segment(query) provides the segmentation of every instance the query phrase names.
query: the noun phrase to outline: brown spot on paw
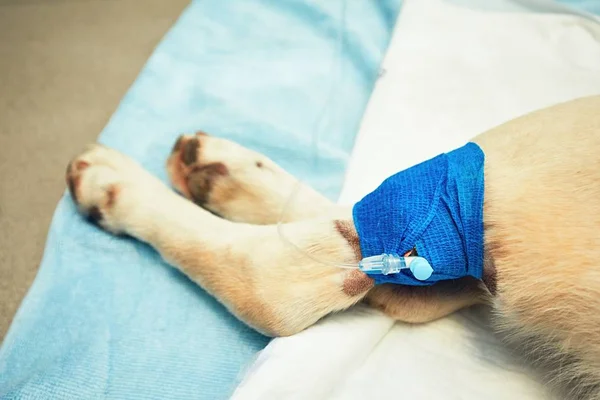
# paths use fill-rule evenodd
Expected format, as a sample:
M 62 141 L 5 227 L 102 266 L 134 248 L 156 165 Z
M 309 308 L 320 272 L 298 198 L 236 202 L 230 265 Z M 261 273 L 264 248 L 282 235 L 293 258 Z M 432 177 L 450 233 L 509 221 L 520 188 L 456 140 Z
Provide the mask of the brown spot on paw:
M 184 139 L 185 138 L 184 135 L 180 135 L 182 136 L 179 136 L 172 149 L 172 153 L 174 153 L 180 151 L 183 145 Z
M 72 163 L 69 163 L 67 167 L 66 176 L 66 181 L 69 192 L 73 200 L 76 204 L 78 203 L 77 192 L 76 193 L 77 185 L 77 180 L 73 175 L 72 171 L 73 167 L 72 168 Z
M 261 168 L 263 167 L 263 163 L 260 161 L 258 161 L 255 163 L 256 167 Z
M 220 162 L 216 162 L 208 165 L 205 167 L 209 167 L 208 169 L 213 173 L 221 176 L 225 176 L 229 173 L 228 169 L 225 164 L 224 164 Z
M 196 167 L 191 171 L 187 178 L 187 186 L 192 198 L 196 204 L 201 205 L 205 204 L 208 200 L 208 197 L 213 188 L 215 178 L 222 176 L 226 176 L 228 173 L 228 168 L 222 163 L 218 162 Z
M 371 289 L 374 285 L 374 280 L 360 270 L 354 270 L 348 273 L 343 283 L 343 292 L 349 296 L 353 297 L 364 293 Z
M 116 186 L 111 186 L 107 191 L 107 207 L 110 208 L 113 206 L 116 199 L 116 197 L 120 189 Z
M 89 166 L 89 163 L 85 161 L 80 160 L 78 161 L 73 161 L 68 164 L 66 172 L 66 181 L 69 192 L 74 202 L 78 205 L 78 198 L 77 191 L 79 184 L 79 175 L 78 173 Z
M 103 216 L 101 212 L 97 206 L 92 206 L 89 210 L 87 214 L 87 219 L 91 222 L 97 224 L 102 220 Z
M 357 261 L 362 260 L 362 254 L 361 252 L 359 238 L 353 223 L 347 220 L 335 220 L 334 222 L 336 230 L 344 237 L 354 252 Z
M 183 144 L 181 155 L 181 159 L 184 164 L 190 166 L 188 165 L 194 164 L 197 160 L 197 156 L 198 148 L 200 144 L 198 138 L 194 137 Z
M 77 171 L 81 171 L 88 167 L 89 167 L 90 164 L 88 162 L 81 160 L 80 160 L 75 163 L 75 170 Z

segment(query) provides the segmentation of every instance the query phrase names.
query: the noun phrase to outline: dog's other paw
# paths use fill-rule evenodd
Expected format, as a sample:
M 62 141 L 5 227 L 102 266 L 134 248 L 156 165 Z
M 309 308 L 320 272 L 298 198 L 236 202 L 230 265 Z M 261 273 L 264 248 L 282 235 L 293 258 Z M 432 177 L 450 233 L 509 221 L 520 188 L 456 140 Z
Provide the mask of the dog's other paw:
M 294 190 L 297 180 L 267 157 L 228 140 L 211 136 L 204 133 L 198 133 L 194 135 L 183 135 L 179 137 L 167 162 L 167 168 L 171 182 L 177 191 L 200 206 L 229 220 L 256 224 L 272 224 L 278 221 L 287 200 Z M 292 212 L 314 213 L 315 208 L 328 206 L 329 202 L 313 190 L 303 186 L 300 192 L 301 197 L 295 201 L 298 205 Z
M 66 180 L 69 191 L 81 214 L 85 215 L 90 221 L 115 234 L 126 232 L 126 223 L 130 214 L 135 213 L 137 208 L 144 204 L 144 198 L 151 198 L 160 188 L 160 182 L 143 169 L 138 164 L 121 153 L 98 144 L 94 144 L 70 162 L 66 172 Z

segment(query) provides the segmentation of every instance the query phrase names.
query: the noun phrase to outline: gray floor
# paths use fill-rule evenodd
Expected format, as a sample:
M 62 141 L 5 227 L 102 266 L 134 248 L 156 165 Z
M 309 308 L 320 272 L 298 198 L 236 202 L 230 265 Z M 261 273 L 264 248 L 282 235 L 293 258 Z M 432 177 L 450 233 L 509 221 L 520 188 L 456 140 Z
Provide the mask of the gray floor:
M 4 335 L 18 306 L 35 276 L 42 254 L 49 223 L 56 204 L 65 189 L 64 174 L 67 161 L 87 143 L 96 138 L 157 43 L 183 10 L 189 0 L 0 0 L 0 340 Z

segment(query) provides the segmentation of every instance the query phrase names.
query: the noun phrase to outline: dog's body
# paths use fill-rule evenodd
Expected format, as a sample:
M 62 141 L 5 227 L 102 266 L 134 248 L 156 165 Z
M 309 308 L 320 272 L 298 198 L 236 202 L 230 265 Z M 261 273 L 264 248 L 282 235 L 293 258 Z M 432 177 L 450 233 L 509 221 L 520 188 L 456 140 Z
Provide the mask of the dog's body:
M 426 287 L 383 285 L 373 286 L 372 280 L 361 272 L 320 264 L 280 239 L 275 224 L 296 180 L 267 158 L 231 142 L 201 134 L 180 137 L 166 166 L 175 189 L 204 208 L 179 196 L 124 155 L 96 145 L 69 164 L 67 175 L 70 191 L 80 210 L 110 232 L 128 234 L 152 245 L 167 260 L 216 297 L 239 318 L 265 334 L 277 336 L 298 333 L 331 312 L 343 310 L 362 300 L 400 321 L 415 323 L 427 322 L 474 304 L 485 303 L 492 305 L 498 329 L 505 330 L 543 360 L 561 363 L 552 378 L 557 381 L 571 383 L 572 395 L 600 399 L 600 146 L 600 97 L 590 97 L 562 104 L 521 117 L 474 138 L 486 154 L 484 219 L 485 235 L 485 268 L 483 282 L 467 278 Z M 354 264 L 362 257 L 349 209 L 339 208 L 309 188 L 304 188 L 286 216 L 285 236 L 314 258 Z

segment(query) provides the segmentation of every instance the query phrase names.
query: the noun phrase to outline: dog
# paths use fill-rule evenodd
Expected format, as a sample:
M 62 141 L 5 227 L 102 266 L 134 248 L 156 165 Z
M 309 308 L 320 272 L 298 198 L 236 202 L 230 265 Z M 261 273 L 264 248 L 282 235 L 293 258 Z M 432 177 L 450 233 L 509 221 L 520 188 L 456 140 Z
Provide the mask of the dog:
M 130 235 L 153 246 L 162 257 L 219 300 L 233 315 L 267 336 L 287 336 L 302 331 L 330 313 L 345 310 L 362 301 L 397 320 L 409 323 L 426 323 L 475 304 L 490 304 L 495 328 L 526 347 L 533 358 L 561 367 L 552 369 L 550 379 L 570 388 L 569 396 L 584 398 L 600 398 L 600 96 L 578 99 L 527 114 L 473 138 L 485 153 L 484 244 L 484 279 L 464 278 L 422 287 L 385 284 L 375 286 L 372 279 L 359 270 L 343 269 L 314 261 L 319 259 L 356 264 L 362 256 L 350 209 L 338 206 L 307 186 L 284 216 L 286 237 L 304 251 L 300 252 L 281 239 L 276 228 L 281 212 L 297 180 L 267 157 L 227 140 L 200 132 L 179 137 L 166 163 L 171 183 L 180 196 L 124 154 L 100 145 L 92 145 L 68 164 L 66 182 L 79 211 L 108 232 Z

